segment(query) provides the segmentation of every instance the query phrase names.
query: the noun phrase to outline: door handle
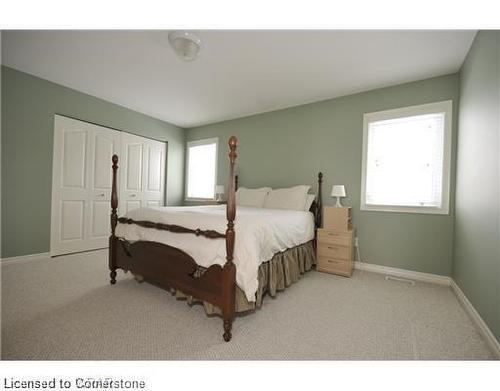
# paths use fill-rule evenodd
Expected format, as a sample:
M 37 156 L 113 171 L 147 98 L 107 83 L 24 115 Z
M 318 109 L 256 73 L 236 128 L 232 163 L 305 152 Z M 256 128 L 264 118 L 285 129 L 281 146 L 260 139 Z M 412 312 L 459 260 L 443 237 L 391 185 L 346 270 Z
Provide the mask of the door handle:
M 105 193 L 100 193 L 102 194 L 98 194 L 98 197 L 105 197 Z

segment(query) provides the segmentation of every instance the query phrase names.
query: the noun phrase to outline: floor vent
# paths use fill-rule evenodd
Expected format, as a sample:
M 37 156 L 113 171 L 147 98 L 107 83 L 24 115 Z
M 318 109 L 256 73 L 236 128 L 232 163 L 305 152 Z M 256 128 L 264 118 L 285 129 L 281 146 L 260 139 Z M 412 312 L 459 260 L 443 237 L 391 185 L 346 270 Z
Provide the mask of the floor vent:
M 407 283 L 413 286 L 415 285 L 415 281 L 409 279 L 403 278 L 388 275 L 384 278 L 388 281 L 394 281 Z

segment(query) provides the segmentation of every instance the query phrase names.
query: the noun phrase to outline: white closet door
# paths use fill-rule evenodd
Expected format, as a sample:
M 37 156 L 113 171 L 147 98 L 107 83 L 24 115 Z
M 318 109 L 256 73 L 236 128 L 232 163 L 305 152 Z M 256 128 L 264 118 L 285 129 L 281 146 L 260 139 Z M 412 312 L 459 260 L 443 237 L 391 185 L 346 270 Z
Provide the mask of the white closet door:
M 112 177 L 111 160 L 113 153 L 119 156 L 118 185 L 119 207 L 118 213 L 122 215 L 133 209 L 143 207 L 164 205 L 166 144 L 160 142 L 61 116 L 55 116 L 52 201 L 51 240 L 51 255 L 58 255 L 107 247 L 110 233 L 110 207 Z
M 114 153 L 120 154 L 120 132 L 84 122 L 60 116 L 55 116 L 54 148 L 53 159 L 53 174 L 51 230 L 51 255 L 56 255 L 107 247 L 110 230 L 111 159 Z
M 124 133 L 122 136 L 122 152 L 119 165 L 120 176 L 122 185 L 119 199 L 120 213 L 125 214 L 131 210 L 143 207 L 156 206 L 163 206 L 165 197 L 165 164 L 166 144 L 161 142 L 134 135 Z

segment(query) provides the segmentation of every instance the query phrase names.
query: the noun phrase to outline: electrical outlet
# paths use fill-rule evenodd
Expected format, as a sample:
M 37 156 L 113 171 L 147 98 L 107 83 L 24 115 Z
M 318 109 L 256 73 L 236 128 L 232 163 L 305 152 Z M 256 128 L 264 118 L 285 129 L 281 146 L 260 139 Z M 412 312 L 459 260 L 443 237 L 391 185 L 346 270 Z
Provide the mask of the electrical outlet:
M 355 237 L 355 244 L 354 242 L 355 247 L 359 247 L 359 242 L 358 237 Z

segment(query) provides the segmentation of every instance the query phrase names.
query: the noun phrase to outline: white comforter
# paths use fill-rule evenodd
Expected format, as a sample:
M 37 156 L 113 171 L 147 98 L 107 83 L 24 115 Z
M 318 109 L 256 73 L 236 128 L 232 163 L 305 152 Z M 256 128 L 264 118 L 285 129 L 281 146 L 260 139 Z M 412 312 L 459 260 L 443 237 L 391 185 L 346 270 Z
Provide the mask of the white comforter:
M 236 237 L 234 255 L 237 285 L 244 291 L 249 301 L 255 301 L 255 296 L 258 286 L 258 268 L 261 263 L 269 260 L 277 253 L 312 240 L 314 236 L 314 219 L 312 213 L 303 211 L 295 211 L 247 207 L 237 206 L 235 225 Z M 116 230 L 116 235 L 131 241 L 143 240 L 159 242 L 178 248 L 190 255 L 200 266 L 208 267 L 214 264 L 224 265 L 226 258 L 225 239 L 209 239 L 188 234 L 183 234 L 140 227 L 136 225 L 118 224 Z M 173 207 L 155 207 L 138 209 L 128 212 L 126 217 L 136 220 L 144 220 L 169 224 L 174 224 L 193 229 L 210 229 L 225 233 L 227 223 L 226 216 L 226 208 L 223 204 L 209 206 Z

